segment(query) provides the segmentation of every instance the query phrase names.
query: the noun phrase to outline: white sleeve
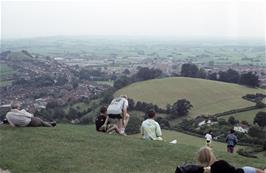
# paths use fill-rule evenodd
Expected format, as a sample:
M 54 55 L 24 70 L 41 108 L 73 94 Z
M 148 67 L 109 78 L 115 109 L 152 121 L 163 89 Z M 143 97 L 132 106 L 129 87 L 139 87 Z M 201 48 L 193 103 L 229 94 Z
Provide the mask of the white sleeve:
M 162 135 L 161 129 L 159 124 L 156 122 L 156 133 L 157 137 L 161 137 Z
M 19 111 L 19 112 L 23 114 L 27 117 L 33 117 L 33 114 L 30 113 L 23 109 Z
M 128 107 L 128 100 L 126 99 L 125 98 L 124 105 L 123 109 L 127 109 Z

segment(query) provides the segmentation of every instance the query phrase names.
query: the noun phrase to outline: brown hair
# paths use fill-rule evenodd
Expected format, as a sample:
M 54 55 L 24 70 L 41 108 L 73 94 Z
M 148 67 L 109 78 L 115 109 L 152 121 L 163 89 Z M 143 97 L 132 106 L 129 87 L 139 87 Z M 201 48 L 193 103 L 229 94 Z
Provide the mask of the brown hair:
M 147 114 L 149 118 L 154 118 L 156 113 L 155 112 L 155 111 L 151 109 L 151 110 L 148 111 Z
M 16 109 L 20 108 L 21 105 L 19 101 L 12 101 L 11 104 L 11 109 Z
M 215 155 L 213 153 L 211 148 L 207 147 L 202 147 L 198 152 L 197 156 L 197 160 L 198 164 L 204 167 L 208 167 L 213 163 L 216 161 Z
M 107 107 L 106 106 L 102 106 L 100 109 L 100 113 L 105 114 L 107 111 Z
M 128 99 L 128 96 L 126 95 L 120 95 L 120 97 L 127 99 Z

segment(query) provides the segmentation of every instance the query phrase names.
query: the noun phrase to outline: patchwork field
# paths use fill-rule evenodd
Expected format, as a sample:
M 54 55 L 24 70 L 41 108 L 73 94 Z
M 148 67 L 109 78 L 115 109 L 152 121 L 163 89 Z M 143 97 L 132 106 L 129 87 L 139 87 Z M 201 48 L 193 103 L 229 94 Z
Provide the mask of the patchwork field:
M 151 80 L 147 81 L 134 83 L 117 91 L 114 95 L 127 94 L 131 98 L 137 101 L 143 101 L 156 104 L 161 107 L 165 108 L 167 104 L 172 104 L 178 100 L 184 98 L 190 101 L 193 106 L 190 113 L 191 116 L 195 116 L 203 114 L 211 114 L 218 113 L 234 109 L 241 108 L 254 105 L 254 103 L 245 100 L 241 98 L 243 96 L 247 94 L 258 93 L 265 93 L 266 91 L 262 89 L 256 89 L 234 84 L 222 82 L 200 79 L 193 78 L 175 77 L 171 77 L 173 78 L 168 78 Z
M 55 173 L 72 172 L 79 173 L 88 172 L 107 173 L 133 172 L 158 173 L 165 173 L 174 172 L 176 166 L 185 162 L 195 162 L 195 155 L 199 148 L 204 145 L 204 139 L 199 138 L 172 131 L 163 131 L 165 142 L 155 141 L 145 141 L 139 138 L 139 135 L 127 136 L 109 135 L 96 132 L 94 126 L 66 125 L 60 124 L 54 128 L 13 128 L 5 126 L 0 126 L 0 168 L 4 169 L 8 169 L 13 173 L 24 173 L 51 172 Z M 229 154 L 225 152 L 225 145 L 221 143 L 214 143 L 213 146 L 218 159 L 225 159 L 237 166 L 246 166 L 265 167 L 266 157 L 264 153 L 260 153 L 257 159 L 246 158 L 237 154 Z M 177 139 L 177 144 L 169 144 L 169 140 Z
M 231 116 L 234 116 L 237 120 L 242 121 L 246 121 L 250 123 L 251 124 L 253 124 L 254 119 L 257 113 L 261 111 L 264 112 L 266 112 L 266 108 L 264 108 L 255 110 L 244 112 L 239 113 L 226 116 L 219 117 L 222 118 L 227 119 Z

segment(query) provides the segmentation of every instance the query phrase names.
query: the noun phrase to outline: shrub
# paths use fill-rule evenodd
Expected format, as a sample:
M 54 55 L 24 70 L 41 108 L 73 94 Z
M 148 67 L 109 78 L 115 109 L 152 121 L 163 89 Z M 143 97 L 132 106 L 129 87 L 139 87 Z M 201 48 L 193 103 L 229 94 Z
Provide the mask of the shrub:
M 133 116 L 129 118 L 131 119 L 130 120 L 128 124 L 126 129 L 126 133 L 130 135 L 131 134 L 135 134 L 140 132 L 140 128 L 142 121 L 141 122 L 140 118 Z
M 237 151 L 238 154 L 243 156 L 246 157 L 253 158 L 257 158 L 257 156 L 252 154 L 253 153 L 248 153 L 250 152 L 246 151 L 242 148 Z

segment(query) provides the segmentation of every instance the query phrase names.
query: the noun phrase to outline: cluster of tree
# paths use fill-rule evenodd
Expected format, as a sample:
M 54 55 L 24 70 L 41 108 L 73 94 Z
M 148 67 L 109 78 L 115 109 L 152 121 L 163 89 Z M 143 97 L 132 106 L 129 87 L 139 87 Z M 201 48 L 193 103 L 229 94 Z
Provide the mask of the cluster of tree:
M 190 103 L 191 102 L 185 99 L 181 99 L 179 100 L 178 100 L 174 103 L 172 105 L 168 104 L 167 107 L 167 108 L 166 112 L 174 116 L 174 117 L 183 116 L 187 115 L 189 112 L 189 110 L 194 106 Z
M 162 113 L 172 114 L 172 118 L 176 118 L 180 116 L 184 116 L 188 114 L 190 109 L 193 107 L 189 100 L 183 99 L 177 100 L 176 102 L 171 105 L 172 104 L 168 104 L 166 109 L 161 108 L 157 105 L 155 104 L 138 101 L 135 103 L 133 99 L 128 99 L 129 103 L 129 109 L 142 111 L 145 112 L 151 109 L 155 110 L 155 112 Z
M 250 101 L 257 103 L 257 102 L 261 102 L 266 96 L 266 95 L 261 93 L 258 93 L 254 94 L 248 94 L 242 97 L 242 98 L 247 100 Z
M 181 70 L 181 76 L 187 77 L 200 78 L 212 80 L 216 80 L 231 83 L 235 83 L 252 87 L 258 87 L 259 85 L 259 79 L 257 74 L 253 72 L 246 72 L 241 74 L 238 72 L 232 69 L 228 69 L 227 71 L 219 71 L 217 74 L 216 72 L 212 73 L 208 73 L 202 68 L 198 68 L 197 65 L 190 63 L 185 63 L 187 64 L 183 64 Z
M 152 109 L 156 112 L 159 113 L 166 113 L 166 110 L 161 108 L 155 104 L 149 103 L 139 101 L 135 102 L 137 103 L 135 104 L 133 99 L 131 99 L 127 100 L 129 101 L 129 108 L 135 110 L 137 110 L 145 112 L 151 109 Z
M 203 68 L 201 68 L 199 69 L 195 64 L 187 63 L 185 64 L 183 64 L 181 70 L 181 76 L 187 77 L 200 78 L 206 78 L 207 74 Z
M 142 67 L 140 68 L 139 68 L 137 73 L 134 75 L 130 77 L 124 76 L 122 76 L 115 80 L 114 85 L 114 87 L 115 89 L 119 89 L 130 84 L 135 82 L 140 81 L 148 80 L 158 78 L 162 76 L 162 71 L 158 69 L 151 68 L 151 69 L 146 67 Z

